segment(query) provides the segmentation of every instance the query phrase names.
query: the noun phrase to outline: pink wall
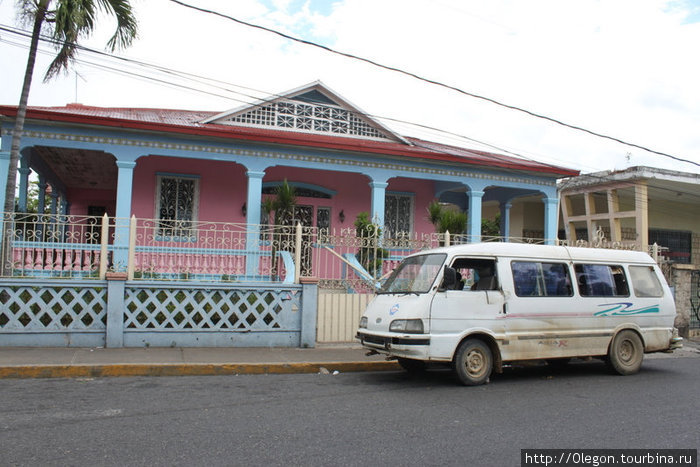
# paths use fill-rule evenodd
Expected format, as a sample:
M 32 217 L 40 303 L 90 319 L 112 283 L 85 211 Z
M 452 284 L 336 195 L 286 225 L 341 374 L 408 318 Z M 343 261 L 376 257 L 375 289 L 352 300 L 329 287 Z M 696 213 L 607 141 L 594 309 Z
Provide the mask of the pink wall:
M 200 192 L 198 218 L 203 221 L 226 222 L 246 222 L 241 209 L 247 198 L 247 179 L 244 166 L 231 162 L 199 160 L 159 156 L 149 156 L 138 159 L 134 172 L 132 212 L 137 218 L 155 218 L 156 173 L 191 175 L 198 176 Z M 291 182 L 307 183 L 336 191 L 336 195 L 329 199 L 298 197 L 297 204 L 331 208 L 331 228 L 339 229 L 354 226 L 355 219 L 360 212 L 370 210 L 371 191 L 369 177 L 358 173 L 338 172 L 277 166 L 267 169 L 263 182 L 280 182 L 286 179 Z M 414 229 L 419 232 L 433 232 L 434 228 L 427 220 L 427 206 L 434 198 L 433 181 L 398 177 L 389 180 L 387 191 L 414 193 Z M 343 210 L 345 221 L 341 222 L 338 215 Z M 112 203 L 107 212 L 114 208 Z
M 224 222 L 246 222 L 241 209 L 247 198 L 247 181 L 244 167 L 233 162 L 198 160 L 159 156 L 149 156 L 138 159 L 134 172 L 132 206 L 132 213 L 138 218 L 155 218 L 156 175 L 160 173 L 190 175 L 199 177 L 199 194 L 198 219 L 203 221 Z
M 287 180 L 315 185 L 337 191 L 336 195 L 330 199 L 307 198 L 299 197 L 297 203 L 316 206 L 331 206 L 331 228 L 338 228 L 353 227 L 355 219 L 360 212 L 370 211 L 371 195 L 370 178 L 362 174 L 343 172 L 334 172 L 285 167 L 274 167 L 267 170 L 264 182 Z M 432 181 L 398 177 L 389 180 L 387 191 L 410 193 L 414 194 L 414 228 L 417 232 L 426 233 L 434 232 L 434 228 L 427 218 L 427 206 L 434 198 L 434 185 Z M 345 222 L 341 223 L 338 217 L 341 210 L 345 213 Z
M 106 208 L 106 212 L 108 216 L 114 216 L 116 204 L 116 190 L 88 189 L 78 189 L 72 188 L 67 190 L 67 198 L 71 201 L 70 210 L 70 215 L 88 215 L 88 206 L 101 206 Z
M 337 192 L 331 199 L 298 197 L 296 203 L 304 205 L 311 205 L 315 207 L 331 207 L 331 228 L 340 229 L 354 226 L 355 219 L 360 212 L 369 211 L 370 197 L 369 177 L 360 174 L 343 172 L 332 172 L 320 170 L 285 167 L 272 167 L 267 170 L 263 182 L 280 182 L 284 180 L 291 182 L 305 183 L 333 190 Z M 346 221 L 341 222 L 339 216 L 342 209 Z
M 420 233 L 433 233 L 435 229 L 428 219 L 427 206 L 435 199 L 434 188 L 434 182 L 427 180 L 422 180 L 399 177 L 388 180 L 387 192 L 414 193 L 414 231 Z

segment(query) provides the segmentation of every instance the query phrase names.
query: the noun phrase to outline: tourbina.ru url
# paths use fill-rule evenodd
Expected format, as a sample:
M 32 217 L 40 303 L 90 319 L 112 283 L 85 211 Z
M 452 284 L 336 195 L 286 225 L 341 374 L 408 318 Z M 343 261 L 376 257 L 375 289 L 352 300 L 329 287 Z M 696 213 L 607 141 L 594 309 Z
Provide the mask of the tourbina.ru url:
M 613 465 L 656 466 L 697 466 L 697 449 L 585 449 L 581 450 L 567 449 L 521 449 L 521 466 L 591 466 L 595 467 Z

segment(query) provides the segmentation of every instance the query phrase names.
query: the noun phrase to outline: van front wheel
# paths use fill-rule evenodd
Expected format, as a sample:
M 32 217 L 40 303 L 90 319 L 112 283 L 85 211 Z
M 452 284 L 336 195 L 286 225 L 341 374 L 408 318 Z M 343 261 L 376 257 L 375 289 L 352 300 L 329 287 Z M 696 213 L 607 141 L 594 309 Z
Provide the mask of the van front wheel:
M 610 346 L 607 362 L 611 370 L 621 375 L 629 375 L 638 372 L 641 366 L 643 358 L 643 345 L 641 339 L 637 333 L 629 330 L 625 330 L 618 333 L 613 340 Z
M 476 339 L 468 339 L 461 344 L 456 353 L 454 365 L 456 374 L 461 383 L 469 386 L 482 384 L 487 382 L 493 368 L 493 359 L 491 350 L 483 341 Z

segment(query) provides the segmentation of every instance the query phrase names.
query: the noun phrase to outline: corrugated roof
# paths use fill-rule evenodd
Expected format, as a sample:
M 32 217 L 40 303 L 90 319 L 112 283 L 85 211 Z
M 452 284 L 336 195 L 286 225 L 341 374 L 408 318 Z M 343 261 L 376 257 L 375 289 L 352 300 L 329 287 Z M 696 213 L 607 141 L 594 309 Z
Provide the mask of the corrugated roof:
M 198 123 L 217 114 L 216 112 L 166 109 L 96 107 L 79 104 L 69 104 L 63 107 L 30 107 L 27 111 L 27 119 L 58 121 L 99 126 L 139 129 L 156 132 L 186 134 L 220 138 L 239 139 L 269 143 L 305 146 L 347 151 L 364 152 L 441 161 L 456 164 L 466 164 L 487 167 L 538 172 L 543 175 L 562 177 L 578 175 L 579 171 L 500 154 L 486 152 L 407 137 L 411 145 L 395 142 L 371 140 L 342 136 L 315 134 L 264 128 L 216 124 L 203 124 Z M 0 106 L 0 114 L 9 117 L 16 115 L 17 106 Z

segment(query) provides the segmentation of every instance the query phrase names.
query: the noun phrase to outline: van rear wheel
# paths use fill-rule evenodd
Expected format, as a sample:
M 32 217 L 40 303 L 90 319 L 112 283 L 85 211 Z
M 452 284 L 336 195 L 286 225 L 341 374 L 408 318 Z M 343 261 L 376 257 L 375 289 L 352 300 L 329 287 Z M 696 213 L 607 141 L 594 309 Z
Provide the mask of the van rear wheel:
M 455 357 L 454 366 L 456 375 L 462 384 L 470 386 L 483 384 L 487 382 L 492 371 L 493 367 L 493 357 L 490 348 L 483 341 L 476 339 L 468 339 L 461 344 L 456 353 Z
M 612 371 L 621 375 L 629 375 L 638 372 L 642 363 L 644 350 L 642 341 L 638 334 L 630 330 L 625 330 L 618 333 L 614 338 L 610 346 L 608 354 L 607 363 L 609 367 Z

